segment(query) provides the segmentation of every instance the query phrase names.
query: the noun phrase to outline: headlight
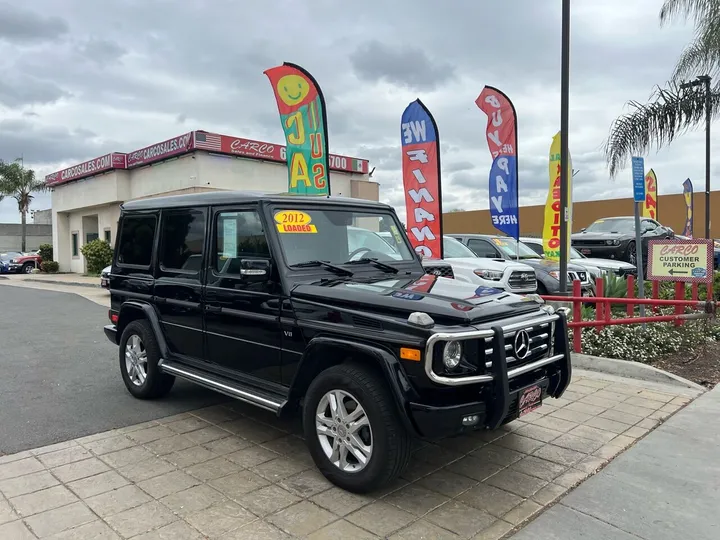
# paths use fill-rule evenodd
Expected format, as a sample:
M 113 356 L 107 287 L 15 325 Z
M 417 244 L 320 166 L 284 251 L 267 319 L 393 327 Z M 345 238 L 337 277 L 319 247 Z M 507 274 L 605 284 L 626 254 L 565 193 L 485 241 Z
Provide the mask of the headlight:
M 550 271 L 548 274 L 555 279 L 559 281 L 559 276 L 560 272 L 558 271 Z
M 495 281 L 500 281 L 503 276 L 503 272 L 501 271 L 481 269 L 474 270 L 474 274 L 484 279 Z
M 460 363 L 462 356 L 462 347 L 460 341 L 448 341 L 445 345 L 443 352 L 443 362 L 445 367 L 449 370 L 456 368 Z
M 619 246 L 620 244 L 620 240 L 616 239 L 613 242 L 613 243 L 615 246 Z
M 10 259 L 9 262 L 10 263 L 14 264 L 15 262 L 16 264 L 16 260 L 14 259 Z

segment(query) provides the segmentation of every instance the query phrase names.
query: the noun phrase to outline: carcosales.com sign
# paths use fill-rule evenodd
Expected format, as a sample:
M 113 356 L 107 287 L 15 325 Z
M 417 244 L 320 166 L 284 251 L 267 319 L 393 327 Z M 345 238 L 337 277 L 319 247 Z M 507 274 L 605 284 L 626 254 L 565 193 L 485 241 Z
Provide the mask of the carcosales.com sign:
M 126 154 L 116 153 L 111 153 L 105 155 L 48 175 L 45 178 L 46 185 L 52 186 L 91 176 L 114 169 L 125 169 L 127 166 L 127 158 Z

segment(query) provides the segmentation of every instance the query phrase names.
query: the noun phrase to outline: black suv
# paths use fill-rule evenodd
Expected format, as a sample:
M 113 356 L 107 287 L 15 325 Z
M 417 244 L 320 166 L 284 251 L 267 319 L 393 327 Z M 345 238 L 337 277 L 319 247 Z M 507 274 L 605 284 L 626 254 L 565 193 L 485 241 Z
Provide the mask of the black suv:
M 400 474 L 408 461 L 413 436 L 434 439 L 478 428 L 495 428 L 537 408 L 545 397 L 560 397 L 569 383 L 571 373 L 565 313 L 557 313 L 537 297 L 523 297 L 425 273 L 393 209 L 383 204 L 352 199 L 270 195 L 242 192 L 212 192 L 133 201 L 123 204 L 110 280 L 111 304 L 106 336 L 119 347 L 120 372 L 130 394 L 142 399 L 158 398 L 169 392 L 177 376 L 281 415 L 301 411 L 306 442 L 318 468 L 333 483 L 355 492 L 372 491 Z M 349 230 L 358 227 L 389 234 L 393 250 L 348 249 Z

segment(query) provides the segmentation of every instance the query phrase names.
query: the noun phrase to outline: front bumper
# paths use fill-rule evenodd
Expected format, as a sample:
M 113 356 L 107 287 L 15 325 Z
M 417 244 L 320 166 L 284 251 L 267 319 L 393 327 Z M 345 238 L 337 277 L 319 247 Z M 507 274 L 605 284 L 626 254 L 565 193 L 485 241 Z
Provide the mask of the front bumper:
M 23 265 L 21 264 L 14 263 L 10 263 L 7 268 L 9 273 L 18 273 L 22 272 Z
M 627 248 L 627 244 L 616 245 L 590 245 L 574 244 L 571 246 L 584 255 L 588 257 L 609 259 L 624 260 Z
M 454 435 L 479 428 L 494 429 L 519 417 L 520 411 L 518 403 L 521 392 L 534 385 L 541 386 L 543 399 L 547 397 L 560 398 L 569 385 L 572 373 L 567 324 L 564 314 L 559 313 L 555 323 L 554 348 L 546 357 L 509 369 L 506 358 L 506 335 L 512 328 L 492 327 L 492 353 L 489 373 L 454 379 L 440 376 L 433 373 L 431 362 L 426 364 L 426 374 L 437 384 L 456 386 L 471 384 L 478 385 L 477 401 L 445 406 L 436 406 L 420 403 L 410 403 L 408 411 L 419 434 L 426 438 L 437 438 Z M 477 415 L 477 422 L 472 425 L 465 424 L 464 419 Z M 523 325 L 514 325 L 519 332 Z M 530 326 L 534 323 L 530 321 L 525 326 Z

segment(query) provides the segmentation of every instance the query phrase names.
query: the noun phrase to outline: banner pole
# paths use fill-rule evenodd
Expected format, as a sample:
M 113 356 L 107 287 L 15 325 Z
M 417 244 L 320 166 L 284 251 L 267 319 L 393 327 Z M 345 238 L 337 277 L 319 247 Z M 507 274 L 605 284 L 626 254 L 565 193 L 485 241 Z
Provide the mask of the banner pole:
M 561 154 L 560 189 L 560 229 L 559 233 L 560 241 L 560 266 L 559 270 L 560 294 L 565 296 L 569 293 L 567 289 L 568 225 L 569 211 L 568 206 L 569 192 L 568 194 L 569 180 L 568 176 L 569 170 L 569 95 L 570 47 L 570 0 L 562 0 L 562 28 L 561 61 Z

